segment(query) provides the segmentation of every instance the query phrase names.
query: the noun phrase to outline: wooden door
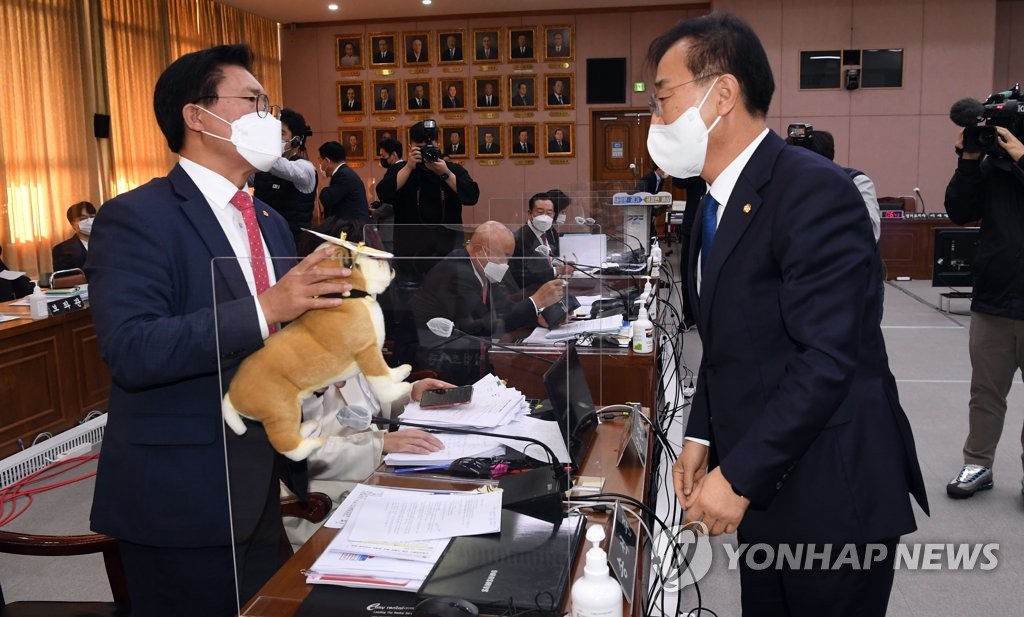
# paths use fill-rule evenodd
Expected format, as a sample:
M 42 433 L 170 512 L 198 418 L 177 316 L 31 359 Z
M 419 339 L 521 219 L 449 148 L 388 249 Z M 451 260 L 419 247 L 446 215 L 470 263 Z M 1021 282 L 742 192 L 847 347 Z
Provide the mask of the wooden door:
M 591 124 L 592 128 L 591 183 L 594 188 L 633 189 L 638 181 L 649 169 L 649 159 L 646 146 L 650 117 L 649 111 L 637 109 L 611 111 L 605 110 L 592 112 Z

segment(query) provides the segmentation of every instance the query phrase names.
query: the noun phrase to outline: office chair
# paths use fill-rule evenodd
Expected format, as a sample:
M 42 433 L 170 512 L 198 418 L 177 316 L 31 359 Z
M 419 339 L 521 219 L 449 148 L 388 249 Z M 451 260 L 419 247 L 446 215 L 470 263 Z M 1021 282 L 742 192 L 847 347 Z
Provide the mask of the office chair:
M 293 496 L 281 498 L 281 507 L 280 511 L 282 517 L 297 517 L 315 523 L 325 520 L 331 511 L 332 502 L 329 496 L 320 492 L 310 492 L 305 500 Z M 292 556 L 292 548 L 286 533 L 282 530 L 279 550 L 280 564 L 284 563 Z M 6 617 L 6 615 L 0 613 L 0 617 Z
M 0 617 L 128 617 L 132 610 L 117 542 L 114 538 L 101 534 L 94 534 L 70 536 L 51 536 L 16 533 L 0 531 L 0 553 L 40 556 L 66 556 L 102 553 L 114 602 L 69 602 L 47 601 L 22 601 L 6 604 L 0 588 Z
M 86 278 L 84 272 L 79 268 L 73 268 L 54 272 L 50 277 L 49 284 L 51 289 L 57 289 L 74 287 L 86 284 Z

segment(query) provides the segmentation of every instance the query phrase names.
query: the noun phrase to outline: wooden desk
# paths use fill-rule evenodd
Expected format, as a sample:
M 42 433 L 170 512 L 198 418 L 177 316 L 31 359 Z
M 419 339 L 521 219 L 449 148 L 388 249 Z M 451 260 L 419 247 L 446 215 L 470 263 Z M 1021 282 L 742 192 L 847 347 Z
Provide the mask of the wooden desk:
M 305 582 L 303 573 L 327 547 L 338 530 L 321 527 L 273 577 L 243 609 L 240 617 L 292 617 L 313 587 Z M 621 467 L 616 466 L 623 431 L 629 426 L 623 417 L 598 425 L 594 440 L 581 471 L 581 475 L 605 477 L 603 492 L 625 494 L 646 501 L 653 472 L 647 473 L 635 459 L 627 459 Z M 429 488 L 453 490 L 465 490 L 475 488 L 479 484 L 455 479 L 415 478 L 406 475 L 378 471 L 367 482 L 371 484 L 412 488 Z M 636 584 L 637 594 L 632 605 L 626 604 L 624 615 L 638 614 L 641 599 L 646 587 L 646 580 L 642 579 Z M 570 581 L 574 581 L 584 572 L 586 547 L 581 546 Z M 588 522 L 610 525 L 610 515 L 587 512 Z
M 0 323 L 0 399 L 3 403 L 0 419 L 0 457 L 5 457 L 20 450 L 18 439 L 23 439 L 27 447 L 40 432 L 48 431 L 55 434 L 74 426 L 92 409 L 106 410 L 109 393 L 110 374 L 101 359 L 89 309 L 35 321 L 25 319 Z M 0 304 L 0 313 L 29 315 L 28 307 L 11 306 L 9 302 Z
M 932 261 L 934 257 L 934 229 L 940 227 L 956 226 L 946 218 L 883 219 L 881 223 L 879 247 L 886 269 L 886 280 L 892 280 L 903 275 L 918 280 L 932 280 Z
M 656 335 L 654 353 L 642 354 L 633 352 L 628 348 L 593 348 L 576 346 L 594 400 L 610 404 L 638 402 L 647 409 L 655 409 L 658 389 L 658 377 L 655 360 L 660 352 Z M 492 346 L 488 353 L 495 374 L 507 381 L 508 385 L 517 388 L 529 399 L 544 399 L 548 397 L 541 377 L 551 364 L 538 359 L 530 358 Z M 559 358 L 565 347 L 518 346 L 511 346 L 528 354 L 541 357 L 553 362 Z

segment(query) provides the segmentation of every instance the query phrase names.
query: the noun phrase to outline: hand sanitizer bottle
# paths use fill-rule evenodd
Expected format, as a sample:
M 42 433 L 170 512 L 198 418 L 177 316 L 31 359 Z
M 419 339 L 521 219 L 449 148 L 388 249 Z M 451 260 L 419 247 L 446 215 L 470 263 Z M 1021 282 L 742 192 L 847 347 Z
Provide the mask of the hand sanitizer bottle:
M 610 574 L 605 551 L 600 546 L 600 542 L 605 539 L 605 532 L 602 526 L 594 524 L 589 527 L 586 534 L 587 541 L 592 543 L 592 547 L 587 551 L 584 575 L 574 583 L 571 593 L 571 617 L 620 617 L 623 613 L 623 594 L 620 585 Z
M 642 306 L 640 307 L 638 319 L 632 323 L 632 349 L 634 353 L 651 353 L 653 350 L 653 324 L 650 320 L 646 308 Z
M 37 282 L 32 293 L 29 297 L 30 317 L 35 320 L 42 319 L 49 317 L 49 313 L 47 305 L 47 298 L 40 288 Z

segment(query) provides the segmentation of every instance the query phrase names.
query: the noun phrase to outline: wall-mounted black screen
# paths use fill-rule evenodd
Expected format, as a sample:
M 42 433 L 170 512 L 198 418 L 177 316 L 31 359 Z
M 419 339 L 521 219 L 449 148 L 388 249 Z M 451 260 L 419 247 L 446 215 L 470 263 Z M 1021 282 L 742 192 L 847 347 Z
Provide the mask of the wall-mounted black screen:
M 626 58 L 587 58 L 587 77 L 586 98 L 587 104 L 626 104 L 627 81 Z

